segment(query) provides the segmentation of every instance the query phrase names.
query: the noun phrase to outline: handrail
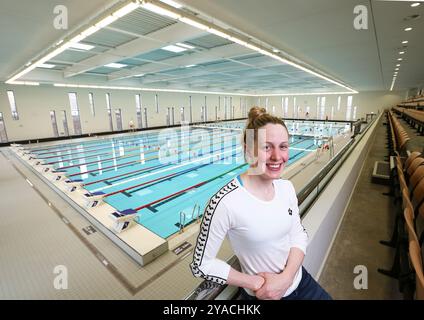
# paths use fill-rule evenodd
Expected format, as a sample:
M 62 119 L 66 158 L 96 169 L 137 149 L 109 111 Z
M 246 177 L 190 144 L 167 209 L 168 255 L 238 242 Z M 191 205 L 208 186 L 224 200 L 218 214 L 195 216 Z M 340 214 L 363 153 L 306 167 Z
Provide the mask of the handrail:
M 211 281 L 205 280 L 193 291 L 184 299 L 187 300 L 213 300 L 228 286 L 226 285 L 223 286 L 221 285 Z M 231 258 L 227 260 L 227 263 L 237 270 L 241 270 L 238 260 L 236 256 L 232 256 Z
M 181 210 L 180 215 L 180 223 L 179 227 L 180 227 L 179 233 L 185 232 L 184 231 L 184 227 L 186 219 L 186 216 L 183 210 L 182 212 Z
M 354 149 L 354 148 L 361 140 L 372 125 L 380 117 L 376 117 L 367 125 L 366 129 L 361 132 L 350 140 L 326 165 L 326 166 L 319 171 L 305 187 L 300 190 L 297 194 L 299 206 L 301 206 L 303 203 L 316 188 L 318 191 L 313 198 L 300 212 L 300 216 L 304 217 L 312 204 L 342 165 Z M 220 285 L 205 279 L 193 292 L 189 294 L 186 300 L 213 300 L 219 296 L 229 285 Z M 227 263 L 238 270 L 240 270 L 240 266 L 237 258 L 235 255 L 228 259 Z M 327 179 L 323 179 L 329 174 L 331 174 Z M 354 138 L 359 136 L 359 139 Z

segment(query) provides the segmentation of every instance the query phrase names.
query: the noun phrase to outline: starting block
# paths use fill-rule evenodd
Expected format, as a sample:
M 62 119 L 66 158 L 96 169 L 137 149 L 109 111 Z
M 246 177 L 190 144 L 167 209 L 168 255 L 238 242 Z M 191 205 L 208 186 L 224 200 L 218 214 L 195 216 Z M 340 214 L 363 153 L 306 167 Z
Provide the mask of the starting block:
M 82 179 L 72 180 L 67 179 L 67 180 L 64 181 L 65 184 L 68 192 L 73 192 L 82 187 Z
M 29 158 L 27 160 L 29 161 L 34 160 L 38 160 L 37 155 L 36 155 L 32 153 L 29 153 L 25 155 Z
M 23 153 L 21 156 L 23 159 L 29 161 L 33 159 L 36 159 L 37 157 L 36 155 L 29 152 L 25 152 L 27 153 Z
M 112 229 L 117 233 L 119 233 L 129 228 L 134 222 L 134 218 L 136 217 L 137 211 L 136 211 L 132 209 L 127 209 L 123 211 L 117 211 L 110 214 L 109 216 L 113 221 Z
M 10 146 L 12 149 L 13 150 L 16 152 L 18 152 L 20 150 L 25 150 L 25 148 L 20 144 L 12 143 Z
M 29 162 L 34 166 L 42 165 L 46 162 L 42 159 L 38 159 L 34 158 L 36 159 L 30 159 Z
M 44 173 L 48 173 L 50 171 L 54 171 L 54 169 L 52 165 L 42 164 L 43 166 L 42 172 Z
M 87 207 L 85 208 L 91 208 L 95 207 L 99 205 L 103 202 L 102 200 L 105 194 L 106 193 L 99 191 L 101 192 L 89 193 L 85 193 L 84 195 L 86 202 L 85 206 Z
M 65 174 L 67 172 L 63 171 L 59 171 L 53 170 L 54 171 L 50 171 L 50 173 L 52 177 L 52 181 L 60 181 Z

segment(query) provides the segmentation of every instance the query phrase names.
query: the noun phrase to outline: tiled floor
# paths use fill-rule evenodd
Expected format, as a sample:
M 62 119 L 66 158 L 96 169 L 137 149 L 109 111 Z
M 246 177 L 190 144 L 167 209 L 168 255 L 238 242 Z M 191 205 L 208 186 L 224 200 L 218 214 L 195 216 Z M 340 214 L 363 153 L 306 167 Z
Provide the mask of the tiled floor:
M 370 150 L 339 230 L 319 281 L 335 299 L 401 299 L 396 280 L 387 277 L 377 272 L 378 267 L 389 269 L 393 260 L 394 250 L 380 244 L 379 240 L 390 238 L 393 225 L 393 202 L 391 198 L 382 194 L 390 189 L 386 186 L 372 183 L 371 178 L 374 162 L 379 160 L 383 161 L 387 154 L 386 143 L 386 128 L 383 124 L 384 116 L 378 127 L 374 142 Z M 358 275 L 366 275 L 362 271 L 354 273 L 355 266 L 365 266 L 367 271 L 368 289 L 355 290 L 354 281 Z

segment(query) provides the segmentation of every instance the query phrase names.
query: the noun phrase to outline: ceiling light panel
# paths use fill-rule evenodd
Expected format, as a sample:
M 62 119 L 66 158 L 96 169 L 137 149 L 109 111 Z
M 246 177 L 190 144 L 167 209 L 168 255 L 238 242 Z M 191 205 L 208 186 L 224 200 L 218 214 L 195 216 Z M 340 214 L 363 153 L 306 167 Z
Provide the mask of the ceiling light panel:
M 170 45 L 163 47 L 160 49 L 172 52 L 178 53 L 182 52 L 187 51 L 187 48 L 183 48 L 179 46 L 173 45 Z

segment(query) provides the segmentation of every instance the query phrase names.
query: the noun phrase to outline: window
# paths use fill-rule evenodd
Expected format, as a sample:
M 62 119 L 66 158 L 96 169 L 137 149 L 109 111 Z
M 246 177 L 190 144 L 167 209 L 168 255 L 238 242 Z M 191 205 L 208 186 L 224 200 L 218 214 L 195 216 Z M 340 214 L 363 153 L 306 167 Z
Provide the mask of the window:
M 9 101 L 12 117 L 13 120 L 19 120 L 19 117 L 17 109 L 16 104 L 14 93 L 13 91 L 7 91 L 7 93 Z
M 325 105 L 326 99 L 325 97 L 321 97 L 321 104 L 320 115 L 320 119 L 323 120 L 325 116 Z
M 64 110 L 61 111 L 62 119 L 62 124 L 64 132 L 62 133 L 66 136 L 69 136 L 69 132 L 67 118 L 66 111 Z
M 155 100 L 156 112 L 159 113 L 159 107 L 158 100 L 158 96 L 159 95 L 155 94 Z
M 185 114 L 184 109 L 185 109 L 184 107 L 180 107 L 180 124 L 182 125 L 185 121 Z
M 310 119 L 310 106 L 306 106 L 305 117 L 306 119 Z
M 287 96 L 285 99 L 284 115 L 286 118 L 288 114 L 288 112 L 289 99 Z
M 357 106 L 355 106 L 353 110 L 353 120 L 354 120 L 358 119 L 356 118 L 357 110 Z
M 8 139 L 7 135 L 4 121 L 3 116 L 3 115 L 0 111 L 0 142 L 7 142 L 8 140 Z
M 348 96 L 347 101 L 347 105 L 351 107 L 352 105 L 353 100 L 353 96 Z
M 293 118 L 295 118 L 296 106 L 296 97 L 294 97 L 293 100 Z
M 175 125 L 175 108 L 173 107 L 171 108 L 172 112 L 171 114 L 172 116 L 172 125 Z
M 353 98 L 352 96 L 348 96 L 347 101 L 346 118 L 347 121 L 350 121 L 351 119 L 352 103 Z
M 224 119 L 227 120 L 227 97 L 224 97 Z
M 106 93 L 106 102 L 107 110 L 109 118 L 110 130 L 113 131 L 112 112 L 111 109 L 111 103 L 110 98 L 111 100 L 110 93 Z
M 319 119 L 320 117 L 319 115 L 320 101 L 321 98 L 319 97 L 317 97 L 316 112 L 316 119 Z
M 122 118 L 121 109 L 116 109 L 115 112 L 115 117 L 117 126 L 117 130 L 120 131 L 124 130 L 123 129 L 122 124 Z
M 242 100 L 242 97 L 240 97 L 240 104 L 239 105 L 240 111 L 243 117 L 244 112 Z
M 73 120 L 74 132 L 74 134 L 78 135 L 82 134 L 80 118 L 79 111 L 77 103 L 77 96 L 75 92 L 69 92 L 68 95 L 70 104 L 72 120 Z
M 206 123 L 207 119 L 207 112 L 208 114 L 207 107 L 207 96 L 205 96 L 204 101 L 204 120 Z
M 55 111 L 51 110 L 53 111 L 50 111 L 50 115 L 53 131 L 54 137 L 58 137 L 59 136 L 57 122 L 56 115 Z
M 92 115 L 94 118 L 95 114 L 94 101 L 93 93 L 90 92 L 89 95 L 89 101 Z
M 142 108 L 141 96 L 140 94 L 136 94 L 135 96 L 136 104 L 136 112 L 138 127 L 140 130 L 142 127 L 142 116 L 141 112 Z
M 189 109 L 190 123 L 194 122 L 193 121 L 192 105 L 192 96 L 189 96 Z M 220 101 L 220 96 L 219 98 L 219 103 Z
M 148 126 L 148 121 L 147 108 L 144 108 L 144 122 L 146 129 Z
M 340 110 L 341 102 L 341 96 L 338 96 L 337 109 L 338 112 Z

